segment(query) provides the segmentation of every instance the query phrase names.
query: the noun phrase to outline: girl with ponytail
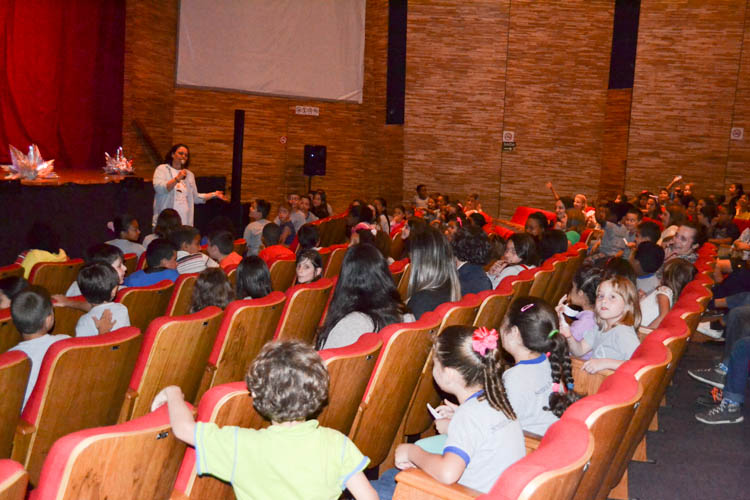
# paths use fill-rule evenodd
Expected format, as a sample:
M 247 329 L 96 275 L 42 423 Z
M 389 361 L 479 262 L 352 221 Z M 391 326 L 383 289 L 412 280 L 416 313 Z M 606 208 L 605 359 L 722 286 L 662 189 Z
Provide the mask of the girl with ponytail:
M 450 326 L 435 341 L 433 377 L 441 389 L 457 398 L 459 405 L 447 404 L 436 408 L 441 417 L 436 423 L 439 432 L 447 434 L 442 453 L 429 453 L 416 444 L 400 444 L 395 453 L 396 466 L 401 469 L 418 467 L 439 481 L 446 484 L 457 483 L 487 493 L 505 469 L 525 455 L 524 439 L 521 427 L 505 392 L 502 375 L 504 367 L 498 332 L 494 330 L 464 326 Z M 389 498 L 386 492 L 376 487 L 384 498 Z
M 515 300 L 510 306 L 501 326 L 501 339 L 503 348 L 515 359 L 515 365 L 504 372 L 503 379 L 507 394 L 524 431 L 544 435 L 548 427 L 558 419 L 569 405 L 580 397 L 573 391 L 574 383 L 571 372 L 571 364 L 566 339 L 559 333 L 557 315 L 554 309 L 542 299 L 534 297 L 522 297 Z

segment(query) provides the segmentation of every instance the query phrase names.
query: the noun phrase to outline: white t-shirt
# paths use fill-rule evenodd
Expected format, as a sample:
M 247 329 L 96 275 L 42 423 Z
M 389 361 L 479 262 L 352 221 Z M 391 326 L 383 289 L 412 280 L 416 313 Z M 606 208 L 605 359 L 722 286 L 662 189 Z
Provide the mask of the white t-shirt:
M 24 408 L 36 383 L 45 354 L 51 345 L 62 340 L 71 338 L 66 335 L 51 335 L 47 334 L 34 339 L 21 342 L 8 351 L 20 351 L 25 353 L 31 360 L 31 368 L 29 378 L 27 384 L 23 402 Z
M 531 266 L 522 264 L 516 264 L 512 265 L 509 265 L 504 268 L 498 273 L 494 273 L 492 268 L 487 274 L 492 284 L 494 290 L 500 284 L 504 278 L 512 276 L 516 276 L 522 272 L 522 271 L 536 267 L 532 265 Z
M 120 238 L 105 242 L 108 244 L 116 247 L 120 249 L 124 254 L 133 253 L 139 258 L 141 254 L 145 251 L 145 247 L 139 243 L 124 239 Z
M 674 301 L 673 292 L 668 286 L 660 286 L 640 300 L 640 304 L 642 319 L 641 323 L 643 326 L 647 326 L 659 316 L 659 311 L 657 295 L 665 295 L 669 298 L 670 307 L 672 306 Z
M 552 385 L 551 366 L 545 354 L 543 354 L 537 358 L 532 360 L 520 361 L 503 373 L 503 380 L 508 398 L 524 431 L 529 431 L 543 436 L 549 426 L 559 419 L 551 411 L 542 409 L 549 405 L 549 398 L 552 391 Z
M 443 453 L 454 453 L 464 460 L 466 467 L 458 483 L 485 493 L 489 491 L 498 478 L 506 468 L 525 456 L 526 452 L 522 428 L 518 420 L 510 420 L 503 413 L 492 408 L 486 399 L 479 400 L 480 391 L 468 399 L 456 409 L 448 428 L 448 435 Z
M 375 331 L 375 326 L 372 320 L 367 314 L 355 311 L 346 315 L 331 329 L 325 343 L 322 348 L 328 349 L 348 346 L 356 342 L 359 338 L 363 334 Z M 402 316 L 402 322 L 415 322 L 415 317 L 409 313 Z
M 100 319 L 105 310 L 110 310 L 114 324 L 111 331 L 124 327 L 130 326 L 129 313 L 127 307 L 123 304 L 111 302 L 107 302 L 95 306 L 85 314 L 80 317 L 76 325 L 76 337 L 86 337 L 99 335 L 99 333 L 94 322 L 94 318 Z
M 592 359 L 598 359 L 602 358 L 620 360 L 628 360 L 639 345 L 640 341 L 633 327 L 624 325 L 616 325 L 615 327 L 605 331 L 596 330 L 584 333 L 584 339 L 587 344 L 592 347 Z

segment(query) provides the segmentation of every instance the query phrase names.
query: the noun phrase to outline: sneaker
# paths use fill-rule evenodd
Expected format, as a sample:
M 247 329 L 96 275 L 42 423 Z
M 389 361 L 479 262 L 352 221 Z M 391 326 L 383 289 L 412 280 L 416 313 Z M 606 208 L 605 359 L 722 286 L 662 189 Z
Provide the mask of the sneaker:
M 707 321 L 698 323 L 697 331 L 709 337 L 716 339 L 722 338 L 724 333 L 723 330 L 717 330 L 711 327 L 711 323 Z
M 728 403 L 727 400 L 722 400 L 722 402 L 716 407 L 701 413 L 696 413 L 695 418 L 700 422 L 711 425 L 720 424 L 739 423 L 743 421 L 744 419 L 741 413 L 740 405 L 735 403 Z
M 692 370 L 688 370 L 688 374 L 693 378 L 699 381 L 720 389 L 723 389 L 726 377 L 726 373 L 722 372 L 715 367 L 711 368 Z
M 698 396 L 696 399 L 696 403 L 697 405 L 709 408 L 713 408 L 720 404 L 723 398 L 723 390 L 713 387 L 709 395 L 705 396 Z

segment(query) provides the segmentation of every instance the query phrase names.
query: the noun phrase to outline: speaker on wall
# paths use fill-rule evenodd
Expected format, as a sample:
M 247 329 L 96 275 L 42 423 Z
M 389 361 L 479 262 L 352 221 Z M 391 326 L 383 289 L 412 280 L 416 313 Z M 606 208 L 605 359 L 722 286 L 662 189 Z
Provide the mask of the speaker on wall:
M 318 145 L 304 145 L 304 175 L 309 176 L 324 176 L 326 172 L 326 146 Z

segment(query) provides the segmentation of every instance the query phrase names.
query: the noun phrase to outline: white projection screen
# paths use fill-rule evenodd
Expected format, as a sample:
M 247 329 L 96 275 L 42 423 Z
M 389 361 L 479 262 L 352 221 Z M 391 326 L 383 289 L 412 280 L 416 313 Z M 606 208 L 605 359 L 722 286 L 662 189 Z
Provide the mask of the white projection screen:
M 177 85 L 193 87 L 235 90 L 252 93 L 343 101 L 362 102 L 365 32 L 365 0 L 180 0 L 177 70 Z

